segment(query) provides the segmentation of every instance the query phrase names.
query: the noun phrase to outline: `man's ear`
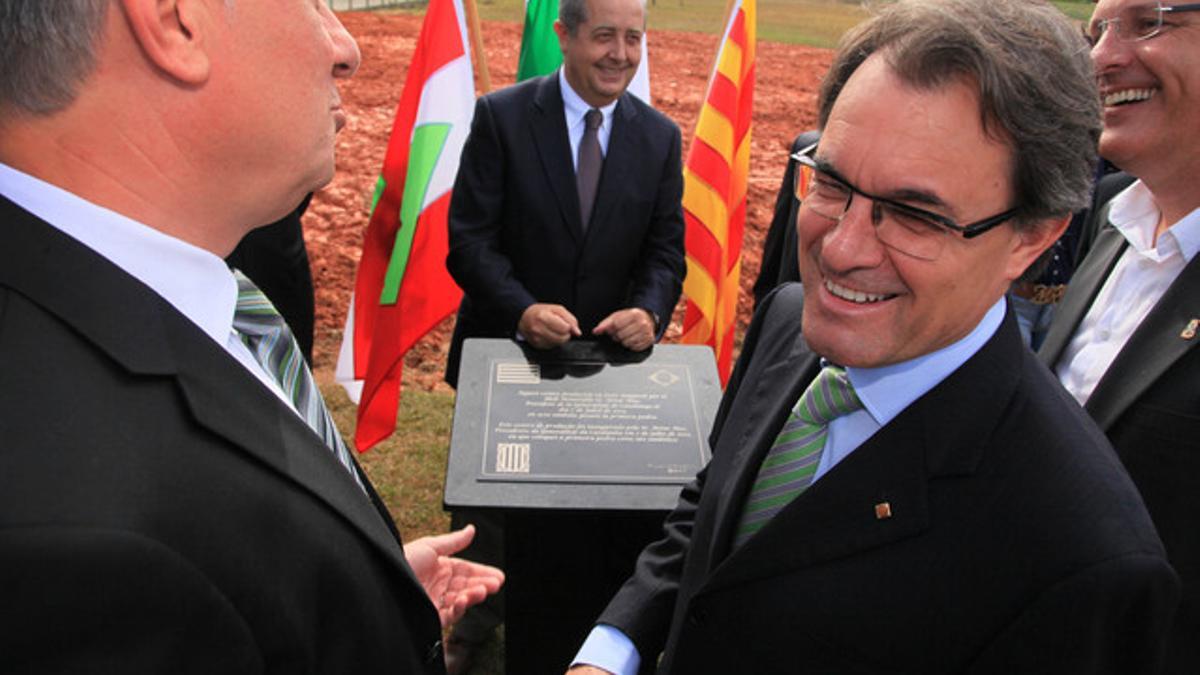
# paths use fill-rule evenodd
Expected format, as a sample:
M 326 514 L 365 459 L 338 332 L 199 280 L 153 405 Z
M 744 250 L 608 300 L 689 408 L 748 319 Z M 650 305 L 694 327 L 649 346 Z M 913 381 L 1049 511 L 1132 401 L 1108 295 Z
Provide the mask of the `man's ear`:
M 1015 232 L 1014 242 L 1006 272 L 1010 280 L 1015 282 L 1036 259 L 1058 240 L 1066 230 L 1072 216 L 1069 214 L 1060 218 L 1049 218 Z
M 566 44 L 568 39 L 569 33 L 568 29 L 561 21 L 556 19 L 553 25 L 554 32 L 556 33 L 560 45 L 560 49 L 565 55 L 566 49 Z
M 200 85 L 208 79 L 211 64 L 207 49 L 206 30 L 210 25 L 208 20 L 209 4 L 203 0 L 121 0 L 130 29 L 146 58 L 166 74 L 188 85 Z

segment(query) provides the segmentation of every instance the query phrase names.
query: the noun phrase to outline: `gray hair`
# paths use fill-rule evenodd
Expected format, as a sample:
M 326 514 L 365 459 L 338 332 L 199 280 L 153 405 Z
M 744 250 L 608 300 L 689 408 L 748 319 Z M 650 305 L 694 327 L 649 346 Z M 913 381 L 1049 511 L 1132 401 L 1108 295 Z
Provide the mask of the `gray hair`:
M 587 7 L 587 0 L 559 0 L 559 20 L 571 35 L 575 35 L 577 31 L 578 26 L 587 22 L 588 18 Z M 646 6 L 646 0 L 641 0 L 641 4 L 644 10 Z
M 878 51 L 901 80 L 919 89 L 933 89 L 965 79 L 978 85 L 983 128 L 989 136 L 1013 148 L 1013 182 L 1018 212 L 1013 226 L 1026 227 L 1044 219 L 1061 217 L 1089 204 L 1101 125 L 1101 110 L 1088 48 L 1078 29 L 1054 5 L 1038 0 L 904 0 L 888 6 L 845 36 L 822 85 L 819 103 L 819 125 L 824 128 L 836 99 L 853 73 L 870 55 Z
M 102 35 L 109 0 L 0 0 L 0 111 L 9 108 L 35 114 L 49 114 L 66 106 L 75 98 L 79 86 L 91 73 L 95 65 L 97 48 Z

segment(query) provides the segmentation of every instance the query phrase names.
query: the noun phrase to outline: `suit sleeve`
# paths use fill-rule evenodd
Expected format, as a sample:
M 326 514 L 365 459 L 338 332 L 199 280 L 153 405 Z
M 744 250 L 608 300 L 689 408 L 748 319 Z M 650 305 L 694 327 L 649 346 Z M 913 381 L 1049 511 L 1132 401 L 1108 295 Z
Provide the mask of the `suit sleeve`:
M 1137 554 L 1111 559 L 1081 570 L 1052 587 L 1020 614 L 967 671 L 969 675 L 980 675 L 1088 673 L 1092 675 L 1150 675 L 1160 672 L 1165 654 L 1165 642 L 1179 593 L 1179 579 L 1159 555 Z
M 706 466 L 681 492 L 677 505 L 664 522 L 664 537 L 648 546 L 638 557 L 633 575 L 624 584 L 597 621 L 616 627 L 634 642 L 643 661 L 655 658 L 662 650 L 665 644 L 691 539 L 695 517 L 703 492 L 708 469 Z M 710 447 L 716 448 L 730 407 L 735 399 L 763 330 L 763 325 L 777 291 L 768 295 L 755 315 L 747 332 L 742 351 L 722 398 L 710 436 Z M 791 286 L 799 293 L 798 284 Z
M 468 297 L 502 315 L 503 323 L 514 330 L 524 310 L 537 301 L 517 278 L 511 260 L 502 247 L 502 221 L 506 191 L 508 163 L 492 106 L 488 97 L 481 97 L 476 104 L 470 132 L 464 146 L 451 200 L 448 219 L 449 241 L 447 268 L 456 282 Z
M 153 541 L 128 532 L 59 527 L 47 528 L 31 527 L 0 532 L 0 588 L 4 588 L 4 611 L 0 612 L 0 669 L 5 672 L 54 673 L 98 672 L 199 674 L 206 673 L 248 674 L 264 672 L 264 662 L 249 627 L 230 602 L 197 569 L 173 551 Z
M 666 156 L 657 184 L 651 221 L 643 243 L 632 284 L 631 306 L 648 309 L 660 319 L 656 340 L 662 337 L 681 293 L 683 279 L 686 273 L 682 200 L 683 183 L 681 159 L 681 136 L 677 126 L 669 124 L 669 139 Z

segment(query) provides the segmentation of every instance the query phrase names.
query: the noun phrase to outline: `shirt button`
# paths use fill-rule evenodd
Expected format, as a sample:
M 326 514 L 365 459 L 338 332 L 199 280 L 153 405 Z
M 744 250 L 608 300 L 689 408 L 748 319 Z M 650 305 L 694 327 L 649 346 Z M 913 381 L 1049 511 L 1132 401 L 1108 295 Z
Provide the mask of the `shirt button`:
M 1098 330 L 1098 337 L 1102 340 L 1108 340 L 1111 336 L 1111 331 L 1105 328 Z

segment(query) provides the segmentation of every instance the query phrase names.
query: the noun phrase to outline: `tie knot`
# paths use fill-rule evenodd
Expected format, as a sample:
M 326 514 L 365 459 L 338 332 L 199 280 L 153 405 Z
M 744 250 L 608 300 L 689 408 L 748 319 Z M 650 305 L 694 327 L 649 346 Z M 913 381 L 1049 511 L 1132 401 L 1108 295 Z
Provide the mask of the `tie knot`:
M 238 294 L 233 322 L 233 326 L 238 332 L 248 336 L 260 336 L 280 329 L 284 324 L 283 318 L 266 296 L 254 283 L 239 270 L 234 269 L 233 273 L 238 285 Z
M 855 392 L 844 369 L 832 365 L 824 367 L 797 402 L 794 412 L 796 416 L 809 423 L 824 426 L 834 419 L 862 408 L 862 403 Z
M 598 130 L 603 120 L 603 114 L 598 109 L 592 108 L 585 113 L 585 125 L 588 130 Z

